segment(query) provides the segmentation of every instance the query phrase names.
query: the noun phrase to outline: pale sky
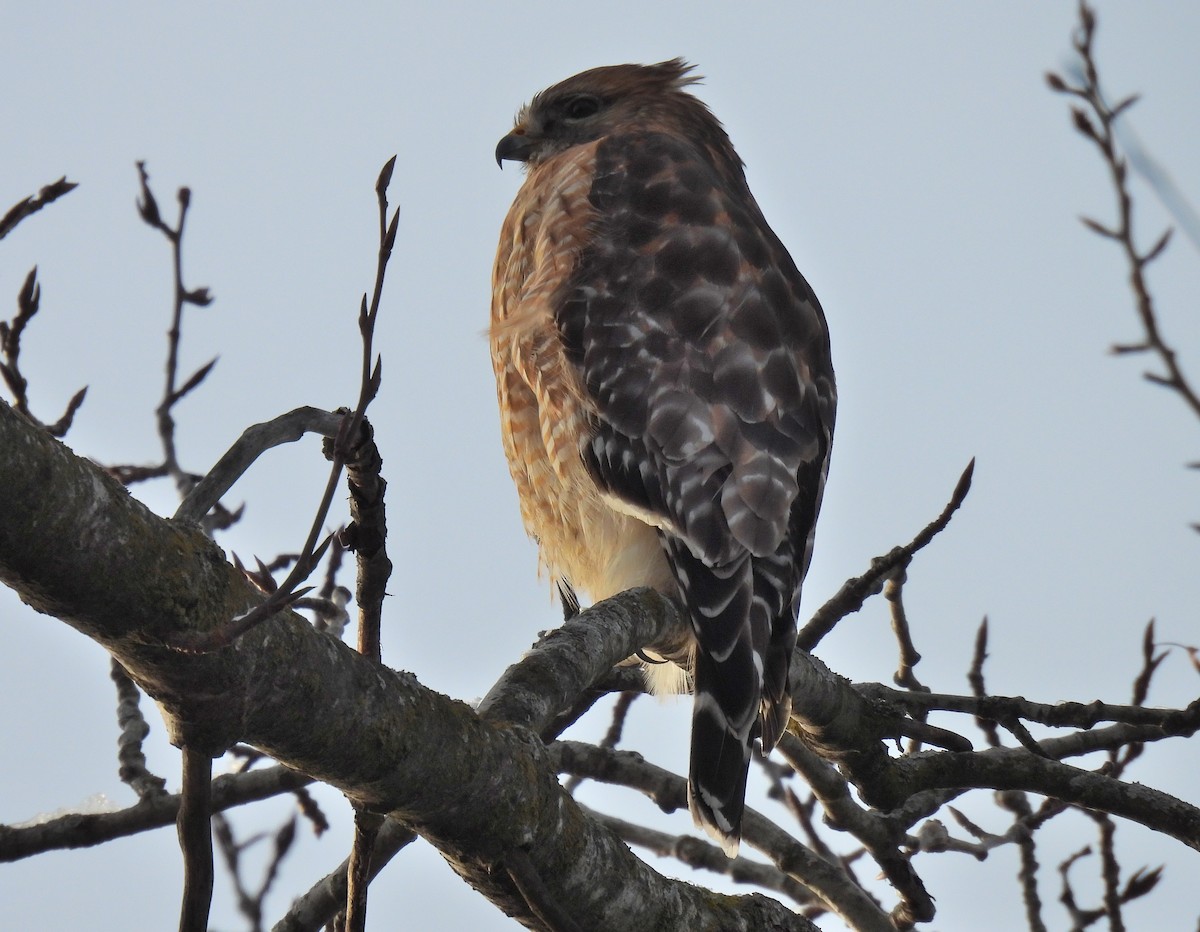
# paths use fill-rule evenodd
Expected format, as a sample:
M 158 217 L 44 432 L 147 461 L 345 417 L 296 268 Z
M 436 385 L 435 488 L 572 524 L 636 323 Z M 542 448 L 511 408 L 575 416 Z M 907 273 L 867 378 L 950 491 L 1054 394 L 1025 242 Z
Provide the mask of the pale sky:
M 698 91 L 730 130 L 762 209 L 821 298 L 829 321 L 841 396 L 832 468 L 801 616 L 939 512 L 968 459 L 977 457 L 975 488 L 950 528 L 910 569 L 905 601 L 922 661 L 916 675 L 937 691 L 964 692 L 976 625 L 990 617 L 989 689 L 1039 700 L 1128 701 L 1144 623 L 1155 616 L 1160 640 L 1196 644 L 1197 474 L 1196 423 L 1177 399 L 1140 379 L 1152 360 L 1110 357 L 1107 346 L 1141 336 L 1116 248 L 1083 230 L 1077 216 L 1112 217 L 1113 200 L 1101 162 L 1069 125 L 1066 100 L 1047 91 L 1042 74 L 1068 62 L 1074 3 L 779 4 L 459 3 L 440 4 L 8 4 L 1 12 L 0 211 L 64 174 L 81 186 L 0 242 L 0 301 L 7 318 L 28 268 L 39 266 L 43 309 L 26 334 L 21 358 L 37 412 L 52 421 L 79 385 L 91 386 L 68 442 L 76 451 L 106 463 L 152 461 L 171 290 L 168 246 L 135 216 L 136 160 L 144 159 L 167 217 L 180 184 L 193 189 L 184 260 L 188 285 L 210 287 L 217 301 L 185 319 L 184 371 L 221 356 L 206 385 L 178 409 L 180 455 L 188 468 L 203 472 L 246 426 L 302 404 L 352 404 L 358 380 L 357 304 L 374 271 L 374 180 L 385 159 L 399 154 L 391 192 L 403 213 L 378 336 L 385 378 L 372 418 L 385 461 L 394 574 L 385 611 L 385 662 L 458 699 L 477 698 L 558 615 L 524 534 L 501 451 L 485 331 L 495 237 L 521 174 L 497 170 L 491 153 L 519 106 L 540 88 L 589 66 L 687 56 L 707 78 Z M 8 635 L 0 664 L 7 713 L 0 717 L 0 822 L 20 821 L 103 794 L 123 806 L 134 797 L 117 779 L 115 701 L 103 650 L 2 592 L 0 618 Z M 181 868 L 171 829 L 90 850 L 58 853 L 0 867 L 6 928 L 171 928 L 175 925 Z M 1194 203 L 1200 199 L 1199 5 L 1099 2 L 1101 71 L 1111 97 L 1141 91 L 1130 125 Z M 249 502 L 245 521 L 219 541 L 245 558 L 296 549 L 322 490 L 326 466 L 313 439 L 266 456 L 226 501 Z M 400 855 L 371 890 L 372 927 L 516 929 L 419 842 Z M 940 907 L 933 929 L 1007 930 L 1021 926 L 1014 848 L 979 862 L 961 855 L 920 856 L 915 863 Z M 1192 928 L 1196 923 L 1195 852 L 1122 824 L 1118 850 L 1125 869 L 1168 864 L 1160 891 L 1127 911 L 1130 928 Z M 1164 332 L 1200 380 L 1200 268 L 1195 249 L 1180 236 L 1150 274 Z M 897 660 L 885 605 L 877 599 L 822 644 L 818 656 L 849 679 L 889 682 Z M 271 919 L 348 853 L 349 817 L 338 793 L 319 793 L 336 830 L 318 841 L 306 827 L 270 902 Z M 677 772 L 686 768 L 687 703 L 636 705 L 627 744 Z M 1200 744 L 1153 747 L 1128 776 L 1196 801 Z M 1094 837 L 1090 822 L 1074 817 L 1039 848 L 1047 924 L 1064 928 L 1056 864 Z M 1158 672 L 1150 702 L 1180 707 L 1196 696 L 1198 678 L 1178 652 Z M 150 766 L 177 788 L 180 768 L 151 704 Z M 627 794 L 585 791 L 582 799 L 632 818 L 651 818 L 655 807 Z M 1168 221 L 1145 185 L 1134 183 L 1144 244 Z M 244 837 L 287 814 L 287 799 L 231 816 Z M 965 806 L 984 827 L 1002 833 L 1009 823 L 982 792 Z M 243 929 L 218 872 L 213 928 Z M 134 490 L 161 514 L 175 509 L 166 485 Z M 1080 899 L 1095 901 L 1094 863 L 1075 867 Z M 579 734 L 598 736 L 608 722 L 603 711 Z M 688 831 L 686 812 L 655 824 Z

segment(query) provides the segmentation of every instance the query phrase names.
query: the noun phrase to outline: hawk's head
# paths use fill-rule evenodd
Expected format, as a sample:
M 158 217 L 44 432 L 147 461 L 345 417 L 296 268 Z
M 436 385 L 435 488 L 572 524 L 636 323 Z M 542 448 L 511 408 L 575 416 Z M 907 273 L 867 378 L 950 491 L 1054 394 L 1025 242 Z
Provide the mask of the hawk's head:
M 681 57 L 652 65 L 630 64 L 602 67 L 584 71 L 538 93 L 518 114 L 513 130 L 501 139 L 495 150 L 498 165 L 507 159 L 534 165 L 574 146 L 587 143 L 618 130 L 654 129 L 685 134 L 708 136 L 715 130 L 725 136 L 707 106 L 683 89 L 701 80 Z

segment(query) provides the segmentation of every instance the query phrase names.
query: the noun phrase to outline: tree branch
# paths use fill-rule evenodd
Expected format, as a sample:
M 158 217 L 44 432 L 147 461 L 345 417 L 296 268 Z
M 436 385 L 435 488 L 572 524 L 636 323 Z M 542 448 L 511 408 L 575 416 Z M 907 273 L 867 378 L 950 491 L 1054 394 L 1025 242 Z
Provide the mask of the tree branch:
M 165 793 L 140 800 L 136 805 L 112 812 L 92 813 L 68 813 L 51 819 L 15 826 L 0 825 L 0 862 L 13 861 L 50 851 L 94 846 L 119 838 L 174 824 L 180 807 L 180 794 Z M 284 767 L 271 767 L 239 774 L 221 774 L 212 783 L 212 811 L 218 811 L 272 797 L 307 785 L 312 782 L 311 778 Z
M 1077 85 L 1070 84 L 1057 74 L 1050 73 L 1045 76 L 1051 89 L 1082 101 L 1088 108 L 1072 107 L 1072 121 L 1077 131 L 1096 146 L 1106 166 L 1117 201 L 1116 227 L 1108 227 L 1086 217 L 1080 219 L 1092 232 L 1118 242 L 1129 270 L 1129 282 L 1145 337 L 1137 344 L 1116 344 L 1111 349 L 1114 354 L 1152 353 L 1158 356 L 1167 374 L 1146 372 L 1143 377 L 1152 383 L 1175 390 L 1195 416 L 1200 416 L 1200 397 L 1183 372 L 1175 351 L 1162 334 L 1145 274 L 1146 267 L 1162 255 L 1173 231 L 1167 228 L 1145 252 L 1140 250 L 1135 240 L 1133 199 L 1128 185 L 1128 164 L 1117 137 L 1116 122 L 1138 99 L 1136 94 L 1110 106 L 1102 90 L 1094 50 L 1096 20 L 1094 12 L 1083 0 L 1079 3 L 1080 25 L 1072 43 L 1079 58 Z
M 172 740 L 178 740 L 185 722 L 189 745 L 216 754 L 237 741 L 248 742 L 286 765 L 337 787 L 357 803 L 392 814 L 418 829 L 478 891 L 527 924 L 535 921 L 502 867 L 506 851 L 525 850 L 556 903 L 595 932 L 683 927 L 702 930 L 753 928 L 774 922 L 780 930 L 810 927 L 778 902 L 759 896 L 723 897 L 663 877 L 633 855 L 613 833 L 589 820 L 562 788 L 539 740 L 526 728 L 490 725 L 468 707 L 424 688 L 410 675 L 381 668 L 287 612 L 278 614 L 228 648 L 197 656 L 164 646 L 181 634 L 212 631 L 257 601 L 258 595 L 198 529 L 158 519 L 101 470 L 25 422 L 5 404 L 0 409 L 0 576 L 32 607 L 61 619 L 104 645 L 162 708 Z M 628 655 L 638 645 L 619 646 Z
M 1192 848 L 1200 851 L 1200 809 L 1164 792 L 1139 784 L 1132 784 L 1033 754 L 1021 748 L 993 748 L 984 751 L 961 754 L 935 753 L 900 759 L 895 762 L 895 776 L 898 782 L 909 782 L 914 789 L 945 788 L 988 788 L 1002 790 L 1023 790 L 1053 797 L 1062 801 L 1124 817 L 1178 840 Z
M 807 887 L 852 928 L 863 931 L 893 932 L 894 927 L 884 911 L 859 887 L 848 879 L 836 866 L 825 861 L 758 812 L 748 807 L 744 812 L 743 841 L 767 855 L 779 869 Z M 570 741 L 558 741 L 549 749 L 559 771 L 607 783 L 630 787 L 644 793 L 666 812 L 687 809 L 685 778 L 646 762 L 639 754 L 605 749 Z
M 43 187 L 34 195 L 27 197 L 8 210 L 0 220 L 0 239 L 4 238 L 23 220 L 77 187 L 77 183 L 67 181 L 65 176 Z
M 688 866 L 726 876 L 736 882 L 750 884 L 788 896 L 801 906 L 810 906 L 817 901 L 808 888 L 772 865 L 763 864 L 745 857 L 728 858 L 719 847 L 692 835 L 674 835 L 654 830 L 584 806 L 584 810 L 594 819 L 610 828 L 628 844 L 643 847 L 661 856 L 673 858 Z
M 881 590 L 885 580 L 899 569 L 907 567 L 916 553 L 930 543 L 935 536 L 944 530 L 970 490 L 975 462 L 973 457 L 958 480 L 949 501 L 940 514 L 924 528 L 906 545 L 893 548 L 889 553 L 873 559 L 869 568 L 863 575 L 849 579 L 834 596 L 825 603 L 799 631 L 797 645 L 802 650 L 813 650 L 841 619 L 861 609 L 867 599 Z

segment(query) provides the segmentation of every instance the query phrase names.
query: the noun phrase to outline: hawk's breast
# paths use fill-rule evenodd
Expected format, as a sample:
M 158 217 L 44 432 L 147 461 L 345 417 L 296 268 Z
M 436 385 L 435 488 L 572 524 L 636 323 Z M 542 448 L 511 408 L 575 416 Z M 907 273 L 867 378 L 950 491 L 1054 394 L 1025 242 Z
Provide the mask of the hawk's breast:
M 603 495 L 583 465 L 582 448 L 591 440 L 593 407 L 574 365 L 566 356 L 555 313 L 591 235 L 596 214 L 589 200 L 595 164 L 595 144 L 575 148 L 532 167 L 504 222 L 494 271 L 490 344 L 497 385 L 504 449 L 516 487 L 526 531 L 538 541 L 543 565 L 556 577 L 562 577 L 596 601 L 635 586 L 648 585 L 673 594 L 677 588 L 653 526 L 617 507 Z

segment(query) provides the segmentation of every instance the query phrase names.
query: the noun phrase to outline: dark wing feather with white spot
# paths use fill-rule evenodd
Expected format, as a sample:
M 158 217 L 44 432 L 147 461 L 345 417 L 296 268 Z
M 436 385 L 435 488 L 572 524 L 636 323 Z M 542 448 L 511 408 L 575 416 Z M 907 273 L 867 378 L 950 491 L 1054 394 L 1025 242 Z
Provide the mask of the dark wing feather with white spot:
M 695 818 L 734 850 L 738 840 L 749 752 L 756 725 L 765 749 L 774 746 L 786 724 L 790 705 L 787 673 L 795 638 L 795 616 L 825 474 L 836 403 L 825 321 L 815 295 L 765 221 L 745 183 L 739 161 L 697 141 L 640 130 L 609 136 L 598 145 L 590 200 L 598 219 L 556 315 L 568 360 L 577 368 L 597 413 L 583 459 L 602 490 L 658 524 L 699 644 L 694 672 L 696 693 L 689 794 Z

